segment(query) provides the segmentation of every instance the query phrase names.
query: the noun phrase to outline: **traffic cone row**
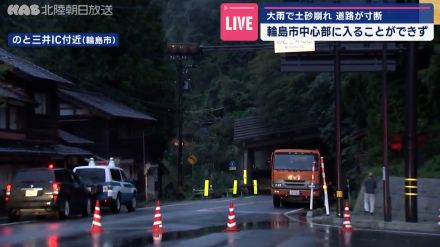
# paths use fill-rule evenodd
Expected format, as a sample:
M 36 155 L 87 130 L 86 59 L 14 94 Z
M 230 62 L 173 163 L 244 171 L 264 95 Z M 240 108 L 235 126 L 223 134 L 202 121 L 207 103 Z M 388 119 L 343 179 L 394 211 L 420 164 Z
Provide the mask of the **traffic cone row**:
M 161 215 L 160 204 L 159 200 L 156 201 L 156 206 L 154 218 L 152 230 L 153 235 L 154 234 L 163 234 L 164 230 L 162 223 L 162 219 Z
M 228 214 L 227 226 L 226 231 L 231 232 L 237 232 L 238 230 L 236 223 L 235 217 L 234 206 L 233 202 L 231 199 L 229 207 Z
M 92 225 L 90 231 L 93 234 L 100 233 L 104 230 L 102 228 L 101 217 L 99 201 L 97 200 L 95 205 L 95 209 L 94 211 Z
M 162 221 L 160 203 L 158 199 L 156 202 L 156 207 L 155 212 L 152 229 L 154 240 L 160 240 L 161 236 L 164 232 Z M 98 233 L 102 233 L 103 229 L 102 228 L 100 208 L 99 202 L 97 199 L 96 203 L 93 218 L 92 225 L 90 231 L 93 234 Z M 233 201 L 231 200 L 229 205 L 227 225 L 226 231 L 231 232 L 237 232 L 238 230 L 235 218 L 235 214 Z
M 349 204 L 346 200 L 344 207 L 343 220 L 341 230 L 344 233 L 352 232 L 352 228 L 350 216 Z
M 162 223 L 160 204 L 159 200 L 157 200 L 153 224 L 152 229 L 153 237 L 155 241 L 160 241 L 164 232 L 164 229 Z M 102 233 L 103 229 L 102 227 L 100 205 L 97 199 L 94 211 L 92 225 L 90 231 L 93 234 Z M 226 232 L 237 232 L 238 229 L 235 217 L 234 204 L 232 200 L 231 200 L 229 205 L 227 225 Z M 344 233 L 351 233 L 353 229 L 352 229 L 350 213 L 349 207 L 349 203 L 346 201 L 344 204 L 343 223 L 342 221 L 341 231 Z M 438 226 L 440 226 L 440 207 L 438 210 Z

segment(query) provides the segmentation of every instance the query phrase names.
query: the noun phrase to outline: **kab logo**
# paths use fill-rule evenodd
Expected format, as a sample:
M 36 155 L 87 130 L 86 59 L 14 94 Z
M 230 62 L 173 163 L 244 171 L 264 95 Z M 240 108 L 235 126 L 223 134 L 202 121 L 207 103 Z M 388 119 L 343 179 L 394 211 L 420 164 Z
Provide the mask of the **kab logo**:
M 256 41 L 258 38 L 258 5 L 253 3 L 224 3 L 220 5 L 221 11 L 221 41 Z

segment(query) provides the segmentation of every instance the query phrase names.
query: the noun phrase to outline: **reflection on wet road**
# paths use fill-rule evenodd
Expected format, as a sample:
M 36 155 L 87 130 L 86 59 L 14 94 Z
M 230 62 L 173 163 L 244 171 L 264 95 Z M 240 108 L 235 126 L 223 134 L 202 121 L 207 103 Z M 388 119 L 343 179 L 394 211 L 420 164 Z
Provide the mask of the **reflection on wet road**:
M 235 209 L 237 224 L 240 232 L 225 232 L 229 200 L 223 199 L 188 202 L 162 206 L 162 219 L 166 232 L 162 235 L 153 235 L 151 231 L 154 213 L 154 208 L 141 209 L 133 213 L 122 213 L 118 215 L 104 214 L 102 217 L 104 232 L 98 235 L 93 235 L 89 233 L 91 218 L 76 218 L 61 222 L 46 220 L 10 225 L 0 225 L 0 246 L 94 246 L 116 247 L 123 246 L 318 246 L 325 247 L 342 246 L 346 247 L 355 246 L 397 246 L 401 247 L 412 246 L 434 246 L 440 239 L 440 235 L 428 235 L 395 233 L 372 231 L 355 231 L 350 234 L 341 234 L 338 228 L 333 227 L 309 224 L 305 220 L 301 222 L 290 221 L 282 214 L 294 208 L 273 209 L 271 197 L 259 196 L 260 197 L 238 198 L 235 202 Z

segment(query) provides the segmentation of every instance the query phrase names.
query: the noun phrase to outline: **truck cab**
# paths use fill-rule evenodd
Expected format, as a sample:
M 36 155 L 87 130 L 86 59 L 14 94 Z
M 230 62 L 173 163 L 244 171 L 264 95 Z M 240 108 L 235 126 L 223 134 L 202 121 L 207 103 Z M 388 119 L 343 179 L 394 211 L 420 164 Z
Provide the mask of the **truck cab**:
M 320 153 L 318 150 L 297 149 L 277 149 L 272 153 L 270 161 L 271 173 L 271 193 L 273 197 L 273 203 L 274 207 L 280 207 L 284 201 L 295 202 L 308 203 L 310 199 L 311 193 L 313 166 L 314 164 L 314 178 L 313 182 L 314 190 L 313 194 L 316 202 L 320 204 L 323 200 L 321 170 L 319 169 Z

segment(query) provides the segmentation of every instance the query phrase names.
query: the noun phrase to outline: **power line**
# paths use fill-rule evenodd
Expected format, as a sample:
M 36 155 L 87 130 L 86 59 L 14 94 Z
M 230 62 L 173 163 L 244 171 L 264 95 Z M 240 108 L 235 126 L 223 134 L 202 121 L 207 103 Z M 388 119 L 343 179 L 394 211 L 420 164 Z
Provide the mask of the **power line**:
M 194 110 L 190 111 L 186 110 L 185 113 L 191 113 L 189 114 L 197 113 L 210 112 L 219 111 L 217 110 L 222 110 L 225 108 L 223 107 L 220 107 L 216 108 L 210 108 L 198 110 Z

